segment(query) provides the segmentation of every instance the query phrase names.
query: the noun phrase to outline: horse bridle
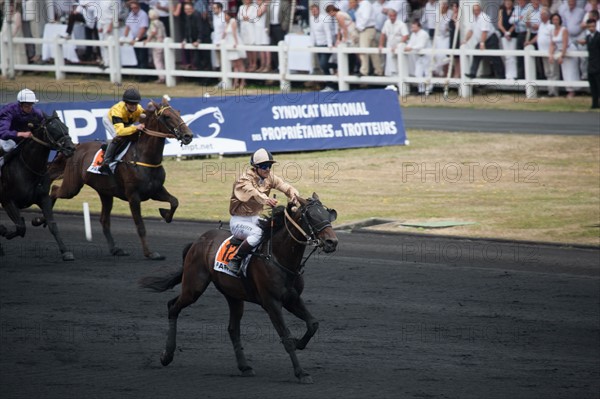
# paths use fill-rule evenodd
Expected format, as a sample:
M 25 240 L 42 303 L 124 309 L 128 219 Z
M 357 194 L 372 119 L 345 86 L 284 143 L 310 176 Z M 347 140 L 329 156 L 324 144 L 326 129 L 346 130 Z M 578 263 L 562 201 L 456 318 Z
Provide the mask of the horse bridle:
M 186 123 L 182 120 L 177 126 L 173 127 L 169 126 L 169 124 L 165 121 L 166 117 L 163 115 L 165 111 L 173 108 L 169 105 L 164 105 L 155 111 L 158 122 L 165 127 L 174 138 L 180 139 L 181 133 L 180 127 Z M 159 131 L 155 133 L 160 133 Z
M 49 134 L 48 129 L 48 124 L 52 123 L 55 120 L 59 120 L 59 116 L 51 116 L 36 128 L 32 129 L 32 133 L 31 139 L 36 142 L 42 145 L 57 151 L 62 152 L 66 147 L 66 142 L 70 137 L 68 133 L 68 128 L 64 125 L 59 127 L 61 130 L 62 136 L 57 140 Z M 36 137 L 35 132 L 41 130 L 42 130 L 43 134 L 43 139 Z
M 308 233 L 291 217 L 286 208 L 284 210 L 285 217 L 284 222 L 287 231 L 292 238 L 298 243 L 309 246 L 321 247 L 323 245 L 317 236 L 321 231 L 328 227 L 331 227 L 331 222 L 328 220 L 324 220 L 320 222 L 315 226 L 310 222 L 308 215 L 307 217 L 308 212 L 312 206 L 319 204 L 325 208 L 318 200 L 313 200 L 300 208 L 301 218 L 308 227 L 309 233 Z M 288 226 L 288 221 L 304 237 L 305 241 L 302 241 L 296 238 Z

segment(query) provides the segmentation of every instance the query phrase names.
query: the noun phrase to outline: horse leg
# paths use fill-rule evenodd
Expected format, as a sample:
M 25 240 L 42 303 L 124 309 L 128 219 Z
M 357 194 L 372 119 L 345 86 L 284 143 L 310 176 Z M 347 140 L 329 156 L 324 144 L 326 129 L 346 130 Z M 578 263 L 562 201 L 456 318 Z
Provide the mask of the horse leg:
M 161 355 L 160 359 L 163 366 L 169 365 L 173 360 L 176 347 L 177 321 L 180 313 L 184 308 L 194 303 L 203 294 L 211 280 L 208 272 L 203 269 L 199 272 L 196 266 L 192 266 L 188 268 L 184 267 L 184 274 L 182 280 L 181 294 L 169 301 L 167 305 L 168 309 L 168 316 L 169 328 L 165 348 Z
M 146 240 L 146 231 L 144 222 L 141 213 L 141 202 L 138 196 L 135 194 L 130 196 L 129 197 L 129 202 L 130 210 L 136 226 L 138 234 L 140 238 L 142 245 L 144 256 L 152 260 L 163 260 L 166 258 L 157 252 L 151 252 L 148 247 Z
M 42 211 L 45 219 L 45 223 L 47 224 L 50 231 L 54 237 L 59 247 L 59 249 L 62 255 L 63 261 L 72 261 L 75 259 L 73 253 L 70 251 L 68 251 L 59 233 L 57 225 L 54 219 L 52 208 L 52 201 L 48 195 L 44 195 L 38 205 Z
M 171 208 L 168 210 L 164 208 L 159 208 L 159 211 L 164 220 L 169 224 L 172 220 L 175 212 L 179 204 L 178 199 L 169 193 L 163 185 L 159 191 L 152 196 L 151 199 L 164 202 L 169 202 Z
M 11 232 L 4 231 L 4 237 L 9 240 L 14 238 L 17 236 L 25 237 L 26 227 L 24 219 L 21 217 L 19 209 L 14 202 L 10 201 L 3 204 L 4 209 L 6 213 L 15 225 L 15 231 Z
M 230 313 L 228 332 L 233 345 L 234 350 L 236 357 L 238 368 L 242 373 L 242 376 L 254 376 L 255 374 L 254 370 L 248 365 L 241 342 L 240 333 L 240 323 L 244 310 L 244 301 L 233 298 L 229 296 L 225 296 L 228 302 Z
M 301 350 L 305 349 L 306 346 L 310 340 L 318 330 L 319 324 L 318 322 L 307 309 L 304 302 L 301 297 L 297 296 L 292 300 L 284 303 L 284 308 L 306 323 L 307 329 L 306 333 L 304 335 L 300 340 L 296 340 L 296 349 Z
M 296 353 L 296 340 L 292 336 L 284 321 L 282 313 L 281 303 L 273 300 L 269 301 L 268 300 L 263 302 L 268 313 L 272 323 L 280 337 L 286 351 L 289 355 L 294 368 L 294 375 L 298 378 L 300 383 L 307 384 L 313 383 L 312 377 L 301 368 Z
M 120 248 L 116 247 L 114 241 L 110 228 L 111 223 L 110 221 L 110 217 L 113 205 L 113 196 L 100 194 L 100 197 L 102 205 L 100 220 L 101 226 L 102 224 L 103 233 L 107 241 L 111 255 L 118 256 L 128 256 L 129 254 Z

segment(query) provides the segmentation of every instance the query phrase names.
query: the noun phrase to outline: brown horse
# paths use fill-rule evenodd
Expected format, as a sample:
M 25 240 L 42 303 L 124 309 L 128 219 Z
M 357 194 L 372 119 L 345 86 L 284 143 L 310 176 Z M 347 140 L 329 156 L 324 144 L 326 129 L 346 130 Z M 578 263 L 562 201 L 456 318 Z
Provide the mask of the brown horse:
M 222 242 L 231 235 L 228 231 L 218 229 L 207 232 L 185 248 L 183 267 L 178 271 L 166 276 L 142 278 L 140 286 L 162 292 L 181 283 L 181 294 L 167 303 L 169 326 L 166 348 L 161 357 L 162 364 L 166 367 L 173 359 L 176 343 L 177 318 L 181 310 L 195 302 L 203 293 L 211 281 L 226 298 L 229 306 L 230 314 L 228 330 L 236 356 L 238 368 L 244 376 L 251 376 L 255 373 L 246 360 L 240 338 L 240 323 L 244 310 L 244 301 L 258 303 L 267 312 L 292 361 L 295 375 L 301 383 L 312 383 L 311 376 L 301 368 L 295 351 L 304 349 L 318 328 L 318 322 L 309 312 L 300 296 L 304 288 L 303 269 L 307 259 L 303 260 L 303 255 L 307 246 L 312 245 L 328 253 L 335 251 L 338 241 L 330 223 L 336 218 L 336 212 L 323 206 L 315 193 L 312 198 L 299 200 L 300 205 L 274 208 L 272 217 L 263 222 L 264 238 L 262 245 L 253 255 L 247 270 L 247 276 L 239 278 L 214 270 L 215 256 Z M 293 338 L 283 319 L 282 307 L 306 322 L 307 330 L 301 339 Z
M 110 217 L 114 197 L 128 202 L 142 245 L 144 256 L 154 260 L 165 259 L 159 253 L 150 251 L 146 241 L 146 232 L 141 213 L 141 201 L 151 200 L 169 202 L 170 209 L 159 208 L 160 214 L 167 223 L 171 222 L 179 201 L 164 188 L 166 173 L 162 165 L 163 151 L 166 138 L 176 138 L 184 144 L 190 144 L 194 134 L 164 98 L 161 105 L 151 101 L 145 110 L 145 130 L 133 136 L 131 146 L 116 168 L 114 174 L 108 175 L 93 174 L 87 171 L 102 144 L 98 142 L 89 142 L 78 145 L 73 158 L 65 159 L 52 170 L 52 178 L 57 179 L 62 176 L 63 181 L 61 186 L 53 186 L 50 196 L 54 201 L 58 198 L 72 198 L 79 193 L 85 183 L 99 194 L 102 205 L 100 220 L 111 254 L 118 256 L 129 255 L 123 250 L 115 246 L 114 240 L 110 230 Z

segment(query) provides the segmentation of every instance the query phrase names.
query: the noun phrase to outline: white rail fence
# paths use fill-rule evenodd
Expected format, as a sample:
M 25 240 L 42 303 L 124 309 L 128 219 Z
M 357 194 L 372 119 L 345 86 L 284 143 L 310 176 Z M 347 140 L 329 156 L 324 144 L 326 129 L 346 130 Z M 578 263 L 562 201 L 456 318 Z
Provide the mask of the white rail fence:
M 540 87 L 556 87 L 589 88 L 588 81 L 541 80 L 536 75 L 536 57 L 547 57 L 547 52 L 535 50 L 534 46 L 529 46 L 523 50 L 487 50 L 471 49 L 463 45 L 460 49 L 422 49 L 420 53 L 433 58 L 437 54 L 459 57 L 461 69 L 461 78 L 432 77 L 428 78 L 420 78 L 409 76 L 408 57 L 402 44 L 396 53 L 399 74 L 392 76 L 353 76 L 349 70 L 348 54 L 368 54 L 379 53 L 379 48 L 361 48 L 340 46 L 332 49 L 321 47 L 292 47 L 283 42 L 276 46 L 238 46 L 239 50 L 277 52 L 279 61 L 279 71 L 268 73 L 233 72 L 227 56 L 227 47 L 210 44 L 201 44 L 197 47 L 188 44 L 183 48 L 196 51 L 207 50 L 220 50 L 221 69 L 217 71 L 203 71 L 181 70 L 176 68 L 176 51 L 181 50 L 182 46 L 168 38 L 163 43 L 135 43 L 133 47 L 164 48 L 165 70 L 159 72 L 166 77 L 166 85 L 171 88 L 177 84 L 177 77 L 218 78 L 226 89 L 232 87 L 232 79 L 237 78 L 278 81 L 281 91 L 289 90 L 293 81 L 305 82 L 309 81 L 338 83 L 339 90 L 349 90 L 351 84 L 386 85 L 396 85 L 400 95 L 408 95 L 410 85 L 423 83 L 446 87 L 456 90 L 461 97 L 472 98 L 474 86 L 485 86 L 490 88 L 507 89 L 523 92 L 527 98 L 536 98 Z M 58 37 L 53 39 L 23 38 L 12 38 L 11 43 L 7 40 L 0 43 L 0 66 L 3 75 L 12 78 L 17 71 L 53 72 L 57 80 L 65 79 L 67 73 L 86 74 L 108 74 L 112 83 L 122 83 L 122 75 L 155 76 L 159 73 L 155 69 L 141 69 L 129 67 L 121 67 L 120 52 L 115 50 L 121 45 L 115 36 L 104 41 L 92 40 L 68 40 Z M 525 65 L 525 79 L 520 80 L 469 78 L 465 76 L 474 55 L 485 56 L 523 56 Z M 338 66 L 337 75 L 319 75 L 288 72 L 287 61 L 290 52 L 327 53 L 337 54 Z M 110 66 L 104 69 L 98 66 L 70 64 L 65 63 L 63 48 L 64 44 L 83 46 L 106 46 L 111 59 Z M 53 46 L 54 64 L 12 64 L 12 58 L 6 54 L 14 54 L 12 46 L 19 43 L 46 44 Z M 566 57 L 588 58 L 587 51 L 568 51 Z M 383 49 L 381 54 L 389 54 L 391 50 Z

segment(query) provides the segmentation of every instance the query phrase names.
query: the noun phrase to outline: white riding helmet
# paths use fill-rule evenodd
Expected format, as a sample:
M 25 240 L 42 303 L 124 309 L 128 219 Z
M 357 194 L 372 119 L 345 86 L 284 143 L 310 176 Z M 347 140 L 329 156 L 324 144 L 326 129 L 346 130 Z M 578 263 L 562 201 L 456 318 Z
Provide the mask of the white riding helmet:
M 263 163 L 276 163 L 276 162 L 273 158 L 272 154 L 264 148 L 261 148 L 254 152 L 255 153 L 251 156 L 251 160 L 250 162 L 252 166 L 256 166 Z
M 21 103 L 36 103 L 39 101 L 36 97 L 35 93 L 32 90 L 28 89 L 22 89 L 17 95 L 17 101 Z

